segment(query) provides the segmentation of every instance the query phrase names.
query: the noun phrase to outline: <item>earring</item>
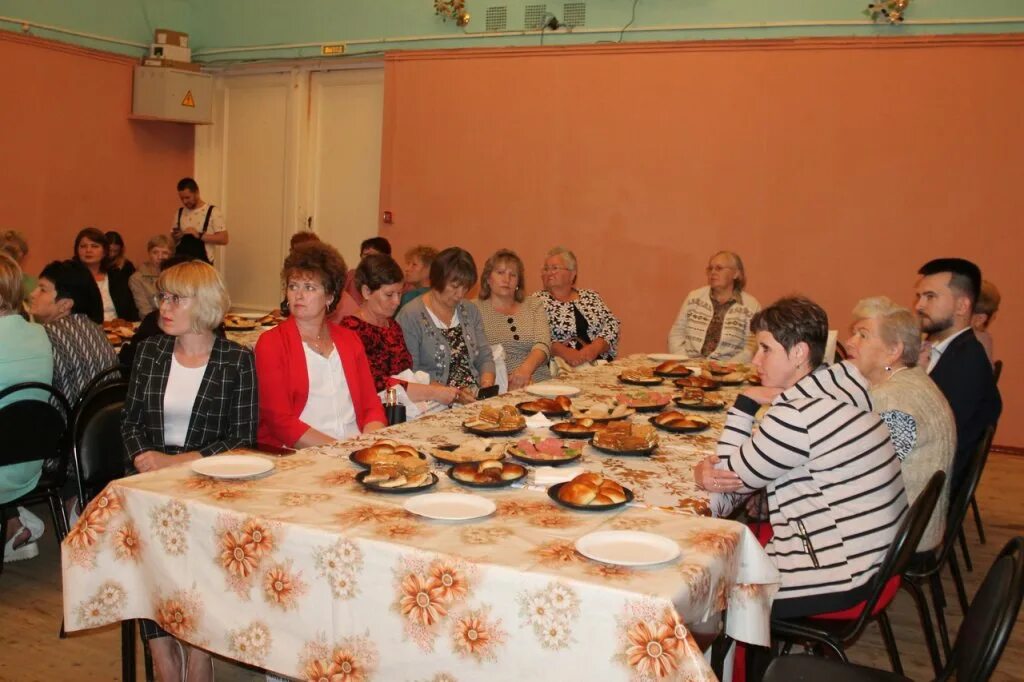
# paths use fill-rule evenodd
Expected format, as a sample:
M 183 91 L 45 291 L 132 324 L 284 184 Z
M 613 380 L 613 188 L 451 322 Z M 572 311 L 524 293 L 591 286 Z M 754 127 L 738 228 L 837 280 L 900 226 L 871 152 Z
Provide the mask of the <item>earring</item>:
M 890 366 L 885 366 L 884 369 L 886 372 L 891 373 L 892 371 L 892 367 Z

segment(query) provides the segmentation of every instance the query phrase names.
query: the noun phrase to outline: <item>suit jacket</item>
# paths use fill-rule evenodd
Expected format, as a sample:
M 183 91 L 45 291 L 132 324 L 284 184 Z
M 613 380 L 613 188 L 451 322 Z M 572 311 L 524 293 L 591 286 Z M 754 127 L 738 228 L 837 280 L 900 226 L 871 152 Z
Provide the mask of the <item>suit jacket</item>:
M 985 349 L 969 329 L 952 340 L 930 372 L 930 376 L 944 394 L 952 409 L 956 423 L 957 443 L 950 486 L 955 491 L 963 478 L 968 463 L 986 428 L 998 421 L 1002 407 L 1001 399 Z
M 109 270 L 107 274 L 109 291 L 118 317 L 132 322 L 139 321 L 140 317 L 134 298 L 129 285 L 129 274 L 124 270 Z
M 277 327 L 262 334 L 256 344 L 256 366 L 260 379 L 259 442 L 278 447 L 291 447 L 311 427 L 299 418 L 308 400 L 309 378 L 301 337 L 294 318 L 289 318 Z M 362 342 L 356 333 L 333 324 L 328 324 L 331 336 L 340 357 L 359 429 L 371 422 L 388 423 L 378 396 Z
M 163 403 L 170 370 L 175 338 L 167 335 L 149 337 L 138 348 L 123 412 L 121 429 L 129 461 L 142 452 L 152 450 L 173 454 L 196 451 L 207 457 L 234 448 L 252 445 L 255 441 L 258 413 L 256 378 L 253 352 L 238 344 L 217 336 L 199 389 L 183 447 L 169 447 L 165 445 Z

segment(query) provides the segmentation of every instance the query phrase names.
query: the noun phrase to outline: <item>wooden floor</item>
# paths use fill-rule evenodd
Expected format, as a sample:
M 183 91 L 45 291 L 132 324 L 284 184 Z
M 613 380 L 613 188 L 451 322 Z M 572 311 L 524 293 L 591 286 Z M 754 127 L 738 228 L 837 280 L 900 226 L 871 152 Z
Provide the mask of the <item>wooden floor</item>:
M 61 592 L 58 547 L 49 532 L 41 542 L 41 556 L 32 560 L 8 564 L 0 578 L 0 647 L 5 652 L 0 667 L 0 680 L 14 682 L 51 682 L 55 680 L 116 680 L 120 674 L 119 629 L 114 627 L 72 635 L 64 640 L 57 639 L 61 610 Z M 968 534 L 975 571 L 967 576 L 968 591 L 971 596 L 993 557 L 1011 536 L 1024 534 L 1024 457 L 992 453 L 979 493 L 988 539 L 986 546 L 978 543 L 973 523 L 969 523 Z M 913 602 L 901 591 L 890 612 L 906 673 L 913 680 L 928 680 L 933 678 Z M 1024 680 L 1024 626 L 1020 617 L 993 680 Z M 858 663 L 888 669 L 888 660 L 876 628 L 872 624 L 862 639 L 850 649 L 851 658 Z M 263 676 L 224 661 L 217 661 L 218 682 L 262 680 Z M 951 580 L 946 575 L 946 590 L 952 605 L 947 611 L 952 634 L 956 631 L 960 617 Z

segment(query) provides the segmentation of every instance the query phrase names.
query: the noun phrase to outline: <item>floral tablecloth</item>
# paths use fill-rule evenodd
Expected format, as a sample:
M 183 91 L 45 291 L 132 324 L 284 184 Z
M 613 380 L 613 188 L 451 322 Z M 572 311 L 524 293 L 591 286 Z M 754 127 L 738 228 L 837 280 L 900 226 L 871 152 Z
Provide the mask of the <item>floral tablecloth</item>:
M 497 513 L 481 520 L 458 523 L 431 521 L 404 511 L 405 496 L 372 494 L 353 480 L 358 469 L 343 455 L 359 443 L 349 441 L 336 448 L 307 450 L 273 460 L 277 468 L 266 478 L 233 482 L 200 477 L 184 466 L 117 480 L 88 506 L 62 546 L 65 617 L 70 632 L 132 618 L 152 618 L 175 636 L 225 656 L 300 679 L 363 680 L 518 680 L 532 676 L 538 679 L 706 680 L 715 679 L 687 628 L 728 608 L 728 632 L 739 639 L 764 644 L 778 574 L 746 526 L 638 504 L 610 513 L 573 512 L 556 505 L 543 492 L 526 489 L 475 492 L 495 501 Z M 675 540 L 683 551 L 679 560 L 643 570 L 592 563 L 574 551 L 574 540 L 597 529 L 646 530 Z M 664 463 L 645 463 L 653 474 L 642 481 L 648 500 L 674 499 L 692 490 L 658 492 L 656 479 L 680 475 L 687 460 L 700 450 L 698 443 L 667 444 Z M 405 441 L 436 438 L 473 408 L 392 428 L 391 434 Z M 605 367 L 562 377 L 586 391 L 616 390 Z M 437 490 L 462 490 L 443 476 Z M 599 455 L 587 455 L 589 469 Z

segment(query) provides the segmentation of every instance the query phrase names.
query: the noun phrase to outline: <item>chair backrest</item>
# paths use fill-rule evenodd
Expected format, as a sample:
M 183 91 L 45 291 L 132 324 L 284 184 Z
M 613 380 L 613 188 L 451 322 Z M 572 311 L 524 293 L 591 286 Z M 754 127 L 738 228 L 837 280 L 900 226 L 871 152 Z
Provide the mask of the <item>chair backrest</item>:
M 72 451 L 76 465 L 78 492 L 83 505 L 102 490 L 109 482 L 126 475 L 123 440 L 120 429 L 121 414 L 129 384 L 123 380 L 99 384 L 83 396 L 72 417 Z
M 75 411 L 79 408 L 85 397 L 89 395 L 96 387 L 106 383 L 118 380 L 127 381 L 130 375 L 130 368 L 118 364 L 101 371 L 96 375 L 82 388 L 78 402 L 74 407 Z
M 995 427 L 990 425 L 986 430 L 972 455 L 959 486 L 951 489 L 951 496 L 946 519 L 946 525 L 943 541 L 937 552 L 937 566 L 943 566 L 958 539 L 959 532 L 970 507 L 970 502 L 975 493 L 987 461 L 994 433 Z
M 998 385 L 1001 375 L 1003 367 L 1003 360 L 996 360 L 994 363 L 993 368 L 994 381 Z
M 884 557 L 873 582 L 872 595 L 867 599 L 859 617 L 848 626 L 842 636 L 844 640 L 863 628 L 873 613 L 889 580 L 897 575 L 902 575 L 909 565 L 924 532 L 930 520 L 944 484 L 946 476 L 944 472 L 937 470 L 904 515 L 896 534 Z
M 1018 616 L 1024 596 L 1024 538 L 1017 536 L 1010 540 L 993 563 L 973 599 L 961 625 L 948 662 L 939 680 L 955 679 L 982 682 L 990 678 L 1002 654 Z
M 37 397 L 16 400 L 0 408 L 0 458 L 0 466 L 41 460 L 54 461 L 47 469 L 55 471 L 63 465 L 66 469 L 67 447 L 67 427 L 71 411 L 67 400 L 62 393 L 48 384 L 37 382 L 26 382 L 10 386 L 0 391 L 0 399 L 23 392 L 40 392 L 46 394 L 41 400 Z

